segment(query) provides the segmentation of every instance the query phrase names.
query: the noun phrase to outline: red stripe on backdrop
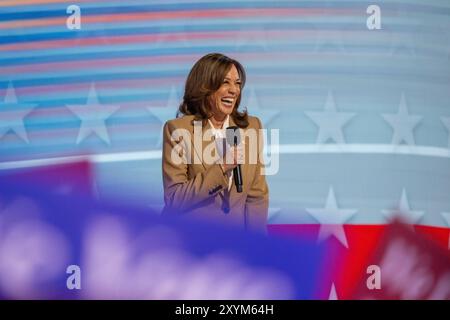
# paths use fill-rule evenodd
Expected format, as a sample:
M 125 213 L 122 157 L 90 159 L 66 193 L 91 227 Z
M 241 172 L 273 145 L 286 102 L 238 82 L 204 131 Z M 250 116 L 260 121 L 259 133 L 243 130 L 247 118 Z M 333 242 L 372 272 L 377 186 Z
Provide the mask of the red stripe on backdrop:
M 228 18 L 259 17 L 268 16 L 270 17 L 277 16 L 285 17 L 290 16 L 306 16 L 310 17 L 325 14 L 324 10 L 319 8 L 237 8 L 235 9 L 222 9 L 200 10 L 167 11 L 155 12 L 125 13 L 120 12 L 113 14 L 109 14 L 90 16 L 83 16 L 83 23 L 113 23 L 128 22 L 143 21 L 147 22 L 152 21 L 176 19 L 194 19 L 205 18 L 209 19 Z M 65 24 L 66 17 L 58 17 L 56 18 L 25 20 L 17 20 L 0 23 L 0 29 L 21 28 L 27 27 L 48 26 Z M 342 9 L 334 9 L 327 9 L 327 14 L 338 15 L 352 15 L 357 14 L 356 10 Z
M 449 249 L 450 228 L 442 227 L 427 226 L 423 225 L 417 225 L 419 226 L 415 226 L 415 230 L 418 232 L 427 236 L 433 240 L 439 245 L 446 249 Z
M 55 73 L 55 70 L 62 72 L 73 70 L 92 70 L 92 68 L 106 69 L 113 67 L 123 67 L 141 65 L 149 66 L 150 65 L 173 64 L 178 63 L 185 64 L 192 63 L 199 55 L 177 55 L 175 56 L 160 56 L 138 57 L 129 57 L 111 58 L 105 59 L 100 57 L 88 60 L 74 61 L 66 62 L 68 61 L 62 61 L 46 63 L 26 65 L 22 65 L 6 66 L 1 68 L 0 73 L 5 75 L 14 74 L 25 74 L 47 72 L 51 71 Z
M 19 100 L 24 99 L 32 99 L 28 96 L 37 95 L 64 93 L 66 98 L 72 94 L 77 98 L 85 96 L 86 100 L 90 85 L 94 82 L 97 92 L 110 89 L 124 89 L 122 90 L 133 89 L 160 88 L 164 90 L 178 84 L 183 83 L 186 77 L 166 77 L 168 78 L 150 79 L 144 79 L 140 80 L 124 78 L 112 80 L 85 82 L 73 82 L 69 84 L 53 85 L 26 87 L 14 87 L 17 96 Z M 142 106 L 144 104 L 151 106 L 166 106 L 167 100 L 162 104 L 158 104 L 158 101 L 149 101 L 148 100 L 140 102 Z M 7 88 L 0 89 L 0 101 L 6 94 Z M 44 106 L 46 101 L 41 101 L 39 105 Z M 103 96 L 101 94 L 100 103 L 102 104 L 101 100 Z M 56 97 L 55 100 L 63 98 Z
M 30 5 L 46 4 L 53 3 L 63 3 L 72 4 L 74 0 L 2 0 L 0 3 L 0 7 L 12 7 Z M 88 2 L 93 0 L 77 0 L 77 2 Z
M 386 225 L 346 225 L 345 230 L 347 237 L 349 246 L 348 250 L 342 247 L 342 246 L 338 248 L 339 252 L 338 260 L 340 268 L 335 275 L 336 280 L 335 284 L 339 299 L 347 299 L 353 291 L 356 286 L 361 280 L 361 276 L 365 275 L 368 265 L 368 261 L 375 250 L 386 228 Z
M 346 234 L 348 244 L 348 248 L 342 245 L 337 239 L 333 237 L 327 240 L 329 245 L 328 252 L 323 265 L 324 269 L 321 272 L 321 278 L 316 297 L 320 299 L 328 299 L 330 293 L 331 285 L 334 283 L 338 299 L 349 299 L 351 295 L 360 281 L 366 281 L 367 276 L 366 271 L 368 266 L 367 263 L 380 241 L 386 228 L 386 225 L 344 225 L 344 229 Z M 286 236 L 299 239 L 317 239 L 319 232 L 320 225 L 278 224 L 278 225 L 268 225 L 268 231 L 270 235 L 279 236 Z M 450 228 L 426 226 L 415 226 L 416 232 L 424 235 L 434 240 L 437 245 L 448 248 L 450 233 Z
M 189 41 L 202 40 L 221 41 L 228 40 L 233 41 L 240 38 L 244 39 L 247 37 L 258 37 L 277 40 L 286 39 L 307 39 L 311 41 L 315 41 L 317 31 L 313 30 L 265 30 L 240 31 L 218 31 L 210 32 L 206 31 L 202 32 L 162 33 L 135 35 L 113 36 L 103 35 L 100 37 L 53 40 L 47 40 L 7 44 L 0 45 L 0 51 L 40 50 L 47 49 L 64 48 L 88 46 L 111 45 L 144 44 L 159 43 L 164 42 Z
M 159 33 L 144 35 L 107 36 L 87 38 L 80 38 L 60 40 L 51 40 L 27 42 L 21 43 L 0 45 L 0 51 L 29 50 L 39 50 L 57 48 L 67 48 L 83 46 L 116 45 L 121 45 L 135 43 L 157 43 L 163 40 L 166 42 L 170 41 L 193 40 L 201 40 L 210 39 L 219 40 L 227 37 L 227 32 L 199 32 L 195 33 Z

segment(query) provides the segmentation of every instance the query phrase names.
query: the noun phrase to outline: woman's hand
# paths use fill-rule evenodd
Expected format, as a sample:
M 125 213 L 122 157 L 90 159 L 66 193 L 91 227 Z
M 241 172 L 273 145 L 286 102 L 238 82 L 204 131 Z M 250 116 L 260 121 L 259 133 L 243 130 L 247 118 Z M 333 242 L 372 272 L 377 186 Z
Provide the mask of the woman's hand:
M 240 146 L 234 146 L 228 149 L 226 154 L 224 155 L 223 162 L 221 165 L 223 171 L 228 174 L 235 168 L 236 168 L 238 164 L 243 163 L 243 154 L 242 145 L 238 145 Z M 228 157 L 226 156 L 229 152 L 230 153 Z

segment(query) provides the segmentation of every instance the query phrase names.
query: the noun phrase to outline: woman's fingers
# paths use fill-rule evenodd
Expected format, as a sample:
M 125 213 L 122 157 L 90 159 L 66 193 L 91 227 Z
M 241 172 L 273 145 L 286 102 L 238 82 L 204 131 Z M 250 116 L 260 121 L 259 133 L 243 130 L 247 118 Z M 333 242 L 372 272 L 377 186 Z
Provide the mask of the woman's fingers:
M 235 147 L 232 147 L 228 149 L 226 154 L 224 156 L 224 162 L 223 166 L 224 170 L 228 172 L 236 167 L 238 163 L 238 153 Z

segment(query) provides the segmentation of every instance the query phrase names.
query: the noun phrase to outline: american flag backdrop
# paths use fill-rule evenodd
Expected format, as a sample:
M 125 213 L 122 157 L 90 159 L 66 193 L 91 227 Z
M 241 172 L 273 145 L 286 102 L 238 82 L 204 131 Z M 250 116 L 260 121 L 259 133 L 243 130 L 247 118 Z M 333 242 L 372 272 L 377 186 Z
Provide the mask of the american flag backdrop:
M 135 204 L 158 212 L 163 204 L 161 169 L 162 125 L 174 117 L 183 93 L 184 82 L 193 63 L 206 53 L 221 52 L 238 60 L 245 66 L 248 77 L 241 105 L 260 118 L 265 128 L 279 130 L 279 139 L 268 139 L 266 149 L 271 160 L 279 158 L 279 170 L 267 177 L 270 191 L 269 232 L 274 235 L 309 236 L 334 248 L 328 262 L 334 272 L 325 272 L 317 297 L 343 299 L 350 297 L 368 258 L 391 218 L 399 213 L 417 234 L 424 234 L 448 251 L 450 246 L 450 4 L 447 0 L 317 1 L 184 1 L 130 0 L 126 1 L 60 0 L 0 0 L 0 173 L 89 159 L 93 167 L 93 187 L 99 199 Z M 371 20 L 376 14 L 379 26 L 372 29 Z

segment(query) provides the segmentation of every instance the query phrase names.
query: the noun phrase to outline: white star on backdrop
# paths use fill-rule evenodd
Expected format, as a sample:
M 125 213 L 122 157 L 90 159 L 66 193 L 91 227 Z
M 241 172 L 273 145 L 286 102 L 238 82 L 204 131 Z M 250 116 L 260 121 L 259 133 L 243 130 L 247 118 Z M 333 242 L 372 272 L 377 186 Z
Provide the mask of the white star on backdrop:
M 445 220 L 448 226 L 450 227 L 450 212 L 442 212 L 441 214 Z
M 318 144 L 327 142 L 328 139 L 333 139 L 337 143 L 345 144 L 344 134 L 343 136 L 342 128 L 345 124 L 355 116 L 355 113 L 337 112 L 333 94 L 329 90 L 324 111 L 319 112 L 311 111 L 305 111 L 306 115 L 319 127 L 319 131 L 316 142 Z
M 383 118 L 389 123 L 394 130 L 394 132 L 392 140 L 392 144 L 396 145 L 399 144 L 403 141 L 410 145 L 415 145 L 415 142 L 413 132 L 414 129 L 419 123 L 423 117 L 415 115 L 410 115 L 409 116 L 404 93 L 402 93 L 399 108 L 398 114 L 382 114 Z
M 450 117 L 441 117 L 441 120 L 448 131 L 449 134 L 448 139 L 448 146 L 450 149 Z
M 246 105 L 250 115 L 253 115 L 258 117 L 261 121 L 264 128 L 267 128 L 272 120 L 281 113 L 279 112 L 281 111 L 274 109 L 264 109 L 260 108 L 260 106 L 254 87 L 250 87 L 249 89 L 250 93 Z
M 103 105 L 99 103 L 97 94 L 95 89 L 95 85 L 91 84 L 90 90 L 88 96 L 86 105 L 67 105 L 68 109 L 72 111 L 81 121 L 81 124 L 76 143 L 79 144 L 91 134 L 95 134 L 110 146 L 110 140 L 105 121 L 120 108 L 120 106 L 108 105 Z
M 441 214 L 446 221 L 447 224 L 450 228 L 450 212 L 442 212 Z M 448 249 L 450 249 L 450 233 L 449 236 Z
M 335 285 L 336 284 L 332 283 L 328 300 L 338 300 L 337 292 L 336 291 Z
M 417 211 L 411 210 L 409 204 L 405 188 L 403 188 L 401 197 L 397 208 L 393 210 L 382 210 L 382 212 L 386 217 L 389 220 L 395 217 L 399 217 L 407 223 L 411 224 L 415 224 L 421 219 L 424 214 L 424 211 Z
M 281 211 L 281 208 L 275 207 L 269 207 L 268 212 L 268 220 L 269 222 L 279 215 Z
M 339 209 L 337 206 L 336 200 L 333 188 L 334 187 L 330 186 L 329 191 L 327 198 L 325 208 L 305 208 L 308 213 L 320 223 L 320 227 L 318 240 L 323 241 L 332 236 L 334 236 L 348 249 L 348 244 L 345 232 L 343 226 L 343 224 L 356 214 L 357 209 Z
M 157 118 L 161 125 L 159 137 L 157 142 L 156 147 L 160 148 L 162 145 L 164 124 L 169 120 L 174 119 L 176 116 L 177 110 L 181 100 L 178 96 L 175 86 L 172 86 L 167 102 L 166 107 L 147 107 L 147 109 L 151 114 Z
M 11 82 L 9 82 L 5 97 L 3 102 L 0 102 L 0 139 L 10 130 L 17 134 L 17 135 L 26 142 L 29 143 L 29 141 L 25 127 L 24 123 L 24 119 L 38 104 L 34 104 L 18 103 L 16 95 L 15 90 Z

